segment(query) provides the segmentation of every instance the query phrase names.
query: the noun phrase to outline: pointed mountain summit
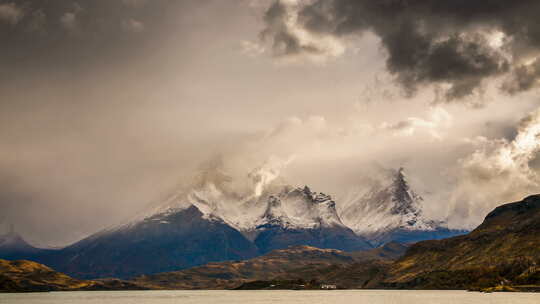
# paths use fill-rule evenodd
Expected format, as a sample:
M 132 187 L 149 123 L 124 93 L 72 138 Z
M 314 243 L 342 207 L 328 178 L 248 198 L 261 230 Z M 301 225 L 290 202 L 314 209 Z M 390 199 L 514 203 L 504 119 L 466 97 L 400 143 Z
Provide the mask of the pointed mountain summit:
M 395 175 L 391 187 L 392 195 L 392 199 L 391 199 L 394 204 L 391 209 L 391 214 L 403 214 L 401 215 L 411 214 L 417 216 L 421 213 L 420 204 L 424 199 L 411 190 L 405 178 L 404 172 L 404 168 L 400 168 Z
M 408 182 L 403 168 L 398 168 L 387 181 L 378 182 L 365 193 L 353 197 L 340 212 L 343 222 L 357 234 L 363 236 L 376 246 L 392 241 L 404 243 L 430 239 L 438 239 L 465 233 L 467 231 L 447 229 L 445 222 L 427 218 L 424 214 L 422 209 L 424 202 L 423 198 L 412 190 Z

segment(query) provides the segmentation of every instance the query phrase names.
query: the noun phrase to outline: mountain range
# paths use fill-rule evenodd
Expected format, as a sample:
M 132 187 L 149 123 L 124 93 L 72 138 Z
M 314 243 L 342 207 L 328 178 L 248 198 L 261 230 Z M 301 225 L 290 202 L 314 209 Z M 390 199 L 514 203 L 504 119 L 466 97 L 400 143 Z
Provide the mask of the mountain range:
M 35 260 L 76 278 L 89 279 L 104 277 L 130 278 L 136 276 L 184 269 L 212 262 L 249 259 L 275 250 L 301 245 L 346 251 L 367 250 L 391 241 L 412 242 L 428 239 L 436 239 L 464 233 L 460 230 L 448 230 L 444 222 L 427 219 L 422 212 L 423 199 L 411 190 L 402 169 L 397 170 L 389 179 L 373 188 L 365 194 L 347 202 L 345 207 L 337 211 L 336 204 L 329 195 L 313 191 L 307 185 L 300 188 L 274 182 L 268 176 L 268 168 L 263 167 L 251 173 L 253 190 L 241 195 L 226 185 L 232 181 L 227 175 L 219 171 L 201 174 L 188 190 L 179 191 L 153 209 L 123 224 L 99 232 L 60 250 L 45 250 L 34 248 L 13 232 L 0 239 L 0 258 Z
M 244 261 L 213 263 L 181 271 L 144 276 L 135 279 L 135 283 L 151 288 L 195 289 L 206 288 L 267 289 L 320 289 L 322 284 L 333 284 L 339 288 L 426 289 L 459 289 L 489 291 L 540 291 L 540 195 L 532 195 L 518 202 L 501 205 L 488 214 L 482 224 L 470 233 L 445 239 L 422 241 L 407 247 L 397 243 L 389 243 L 376 249 L 350 253 L 335 250 L 300 247 L 274 251 L 264 256 Z
M 540 195 L 532 195 L 521 201 L 499 206 L 487 215 L 483 223 L 470 233 L 440 240 L 423 241 L 407 246 L 393 242 L 374 249 L 351 252 L 307 246 L 296 246 L 272 251 L 264 255 L 250 259 L 209 263 L 187 269 L 138 276 L 128 281 L 115 279 L 85 280 L 75 279 L 37 263 L 28 261 L 11 261 L 0 260 L 0 291 L 98 290 L 123 289 L 319 289 L 329 284 L 338 288 L 429 289 L 460 289 L 490 291 L 540 291 L 540 283 Z

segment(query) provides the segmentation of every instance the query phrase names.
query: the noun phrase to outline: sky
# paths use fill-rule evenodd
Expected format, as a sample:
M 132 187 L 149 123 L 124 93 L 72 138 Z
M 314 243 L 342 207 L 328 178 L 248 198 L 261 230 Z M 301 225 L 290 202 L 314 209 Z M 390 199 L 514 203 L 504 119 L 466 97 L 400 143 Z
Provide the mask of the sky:
M 506 1 L 424 0 L 420 1 L 316 0 L 307 1 L 205 0 L 114 0 L 74 1 L 0 0 L 0 229 L 7 230 L 10 224 L 32 244 L 43 246 L 64 246 L 104 228 L 116 225 L 188 184 L 198 172 L 220 165 L 234 179 L 246 179 L 255 168 L 270 167 L 286 182 L 332 195 L 338 203 L 352 189 L 360 189 L 389 170 L 404 167 L 412 187 L 425 198 L 425 212 L 435 218 L 447 219 L 452 228 L 474 228 L 493 207 L 540 192 L 540 106 L 538 92 L 540 73 L 540 27 L 537 22 L 539 1 Z

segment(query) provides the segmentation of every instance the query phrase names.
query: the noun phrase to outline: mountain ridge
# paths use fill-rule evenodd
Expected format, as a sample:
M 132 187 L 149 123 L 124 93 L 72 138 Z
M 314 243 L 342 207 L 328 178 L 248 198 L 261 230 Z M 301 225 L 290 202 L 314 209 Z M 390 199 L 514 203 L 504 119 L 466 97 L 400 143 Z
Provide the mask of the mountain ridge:
M 321 280 L 334 274 L 344 272 L 349 267 L 368 267 L 373 263 L 380 267 L 386 267 L 389 261 L 401 256 L 407 247 L 397 243 L 392 243 L 387 246 L 365 251 L 349 252 L 333 249 L 323 249 L 310 246 L 293 246 L 288 248 L 274 250 L 264 255 L 247 260 L 213 263 L 178 271 L 141 276 L 133 279 L 133 283 L 150 288 L 163 289 L 234 289 L 245 283 L 260 280 L 279 279 L 294 280 L 302 278 L 317 279 Z M 366 281 L 371 279 L 368 274 L 363 274 L 361 283 L 353 280 L 342 280 L 351 286 L 360 286 Z
M 9 261 L 0 259 L 0 292 L 37 292 L 60 291 L 91 290 L 141 290 L 146 288 L 133 283 L 116 279 L 106 279 L 90 281 L 75 279 L 41 264 L 32 261 L 24 260 Z
M 302 245 L 351 251 L 366 250 L 394 240 L 405 242 L 441 236 L 441 232 L 435 229 L 427 231 L 423 230 L 400 229 L 399 225 L 391 230 L 382 232 L 374 238 L 354 232 L 338 213 L 335 202 L 330 195 L 313 191 L 307 186 L 297 187 L 271 182 L 278 174 L 272 171 L 269 177 L 264 175 L 268 169 L 253 172 L 252 190 L 239 194 L 226 185 L 232 181 L 224 172 L 202 174 L 192 187 L 173 195 L 150 212 L 123 224 L 103 230 L 60 250 L 7 256 L 11 259 L 27 258 L 43 263 L 77 278 L 90 279 L 101 277 L 112 277 L 127 278 L 143 274 L 150 274 L 188 268 L 212 262 L 247 259 L 289 246 Z M 409 188 L 401 168 L 392 181 L 390 188 L 384 188 L 381 193 L 388 194 L 382 202 L 383 211 L 379 216 L 394 216 L 398 223 L 406 222 L 412 216 L 421 219 L 409 224 L 419 226 L 426 221 L 421 216 L 421 198 Z

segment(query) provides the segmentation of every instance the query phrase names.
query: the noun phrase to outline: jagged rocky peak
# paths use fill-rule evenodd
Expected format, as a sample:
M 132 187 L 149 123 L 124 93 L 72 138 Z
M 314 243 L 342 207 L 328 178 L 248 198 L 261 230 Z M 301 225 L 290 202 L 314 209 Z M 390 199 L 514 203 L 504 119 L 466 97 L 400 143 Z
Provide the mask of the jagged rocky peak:
M 306 185 L 302 188 L 298 188 L 292 191 L 291 194 L 292 195 L 298 194 L 304 196 L 309 202 L 316 203 L 321 203 L 326 202 L 333 208 L 335 208 L 335 203 L 332 199 L 330 195 L 325 194 L 321 192 L 317 192 L 311 191 L 311 189 Z
M 313 191 L 307 186 L 294 188 L 290 187 L 286 187 L 280 192 L 274 195 L 269 195 L 266 205 L 266 210 L 257 222 L 256 227 L 266 227 L 266 224 L 278 225 L 289 228 L 312 229 L 318 227 L 323 227 L 344 226 L 336 211 L 335 203 L 329 195 Z
M 400 167 L 394 175 L 391 188 L 393 205 L 391 209 L 391 214 L 409 214 L 420 215 L 421 211 L 421 207 L 420 204 L 423 200 L 423 198 L 410 189 L 408 182 L 407 182 L 403 167 Z

